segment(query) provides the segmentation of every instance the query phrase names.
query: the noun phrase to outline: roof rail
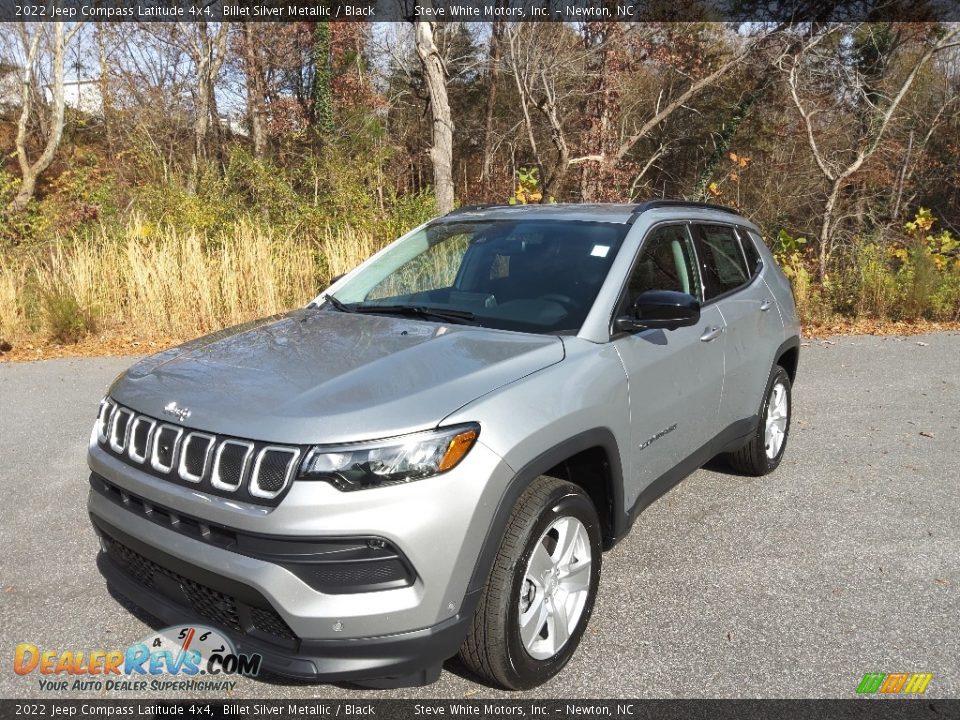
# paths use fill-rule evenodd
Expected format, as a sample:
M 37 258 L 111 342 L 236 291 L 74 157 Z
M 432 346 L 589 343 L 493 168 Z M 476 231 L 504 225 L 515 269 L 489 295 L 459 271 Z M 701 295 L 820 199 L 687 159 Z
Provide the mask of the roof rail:
M 659 208 L 680 207 L 705 209 L 723 212 L 740 216 L 738 211 L 730 207 L 711 203 L 682 200 L 652 200 L 641 203 L 636 206 L 627 224 L 632 224 L 640 215 L 646 211 Z
M 459 207 L 454 209 L 447 213 L 444 217 L 455 215 L 462 213 L 502 207 L 511 207 L 511 206 L 502 204 L 492 203 L 486 204 L 477 204 Z

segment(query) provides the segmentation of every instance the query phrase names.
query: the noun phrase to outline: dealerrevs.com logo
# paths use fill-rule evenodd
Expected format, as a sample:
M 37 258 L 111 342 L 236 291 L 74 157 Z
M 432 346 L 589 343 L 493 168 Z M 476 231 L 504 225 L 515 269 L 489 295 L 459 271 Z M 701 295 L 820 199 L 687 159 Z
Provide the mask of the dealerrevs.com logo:
M 237 683 L 230 676 L 257 676 L 262 658 L 259 654 L 238 654 L 230 640 L 212 628 L 196 625 L 165 628 L 124 649 L 102 650 L 42 649 L 35 644 L 23 643 L 16 646 L 14 657 L 14 672 L 22 676 L 36 675 L 41 691 L 162 691 L 231 691 Z

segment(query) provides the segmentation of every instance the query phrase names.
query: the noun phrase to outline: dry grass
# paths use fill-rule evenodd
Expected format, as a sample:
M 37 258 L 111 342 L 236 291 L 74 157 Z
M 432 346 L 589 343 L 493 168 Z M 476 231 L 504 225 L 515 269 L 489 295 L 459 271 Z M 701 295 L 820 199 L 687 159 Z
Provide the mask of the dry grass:
M 15 257 L 0 257 L 0 338 L 14 345 L 78 342 L 98 335 L 134 337 L 143 342 L 189 337 L 306 304 L 332 276 L 351 269 L 378 248 L 369 234 L 340 229 L 323 231 L 317 241 L 275 235 L 270 229 L 251 222 L 239 222 L 230 236 L 215 239 L 194 233 L 181 233 L 133 220 L 122 238 L 105 237 L 64 242 L 50 251 Z
M 314 238 L 303 239 L 281 235 L 254 221 L 239 222 L 225 238 L 155 227 L 134 217 L 121 237 L 111 236 L 64 240 L 52 249 L 0 256 L 0 358 L 18 360 L 74 355 L 141 354 L 161 349 L 207 332 L 302 305 L 309 301 L 333 277 L 349 270 L 381 248 L 383 243 L 370 233 L 341 228 L 325 228 Z M 893 334 L 960 330 L 960 322 L 905 322 L 844 318 L 825 311 L 820 289 L 807 275 L 794 284 L 806 336 L 814 338 L 856 333 Z M 446 273 L 447 257 L 431 257 L 426 266 L 412 265 L 409 272 Z
M 18 262 L 4 263 L 0 257 L 0 341 L 5 339 L 12 340 L 21 334 L 26 325 L 26 310 L 23 304 L 23 297 L 22 288 L 23 284 L 22 269 Z
M 377 240 L 368 232 L 359 232 L 349 228 L 333 228 L 327 227 L 324 232 L 321 245 L 323 254 L 325 258 L 328 278 L 336 277 L 347 272 L 357 266 L 361 260 L 368 258 L 383 247 L 384 243 Z

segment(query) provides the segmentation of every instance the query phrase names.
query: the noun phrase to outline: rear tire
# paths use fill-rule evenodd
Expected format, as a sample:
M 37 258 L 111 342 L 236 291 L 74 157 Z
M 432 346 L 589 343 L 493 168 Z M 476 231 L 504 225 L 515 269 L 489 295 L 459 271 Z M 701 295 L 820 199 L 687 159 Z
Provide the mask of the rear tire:
M 489 683 L 509 689 L 526 689 L 542 684 L 560 671 L 576 650 L 591 615 L 599 581 L 601 565 L 601 536 L 598 516 L 590 499 L 579 486 L 542 475 L 528 487 L 515 506 L 460 654 L 461 659 L 469 669 Z
M 747 444 L 738 450 L 727 454 L 726 458 L 734 470 L 745 475 L 754 476 L 766 475 L 776 469 L 781 461 L 787 445 L 792 411 L 791 382 L 788 374 L 784 368 L 778 365 L 774 369 L 768 381 L 758 415 L 757 429 Z

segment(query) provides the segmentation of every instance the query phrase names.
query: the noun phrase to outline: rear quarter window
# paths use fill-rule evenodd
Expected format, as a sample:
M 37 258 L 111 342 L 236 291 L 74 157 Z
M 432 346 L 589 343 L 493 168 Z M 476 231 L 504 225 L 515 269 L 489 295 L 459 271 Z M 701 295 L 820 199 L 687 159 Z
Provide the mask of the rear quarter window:
M 749 275 L 753 277 L 759 272 L 762 266 L 762 261 L 755 245 L 756 240 L 753 234 L 742 228 L 738 228 L 738 233 L 740 237 Z
M 736 289 L 749 281 L 751 274 L 748 270 L 746 260 L 738 238 L 732 227 L 720 225 L 696 225 L 695 230 L 704 284 L 705 299 L 708 300 Z

